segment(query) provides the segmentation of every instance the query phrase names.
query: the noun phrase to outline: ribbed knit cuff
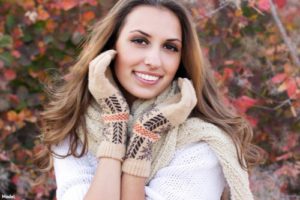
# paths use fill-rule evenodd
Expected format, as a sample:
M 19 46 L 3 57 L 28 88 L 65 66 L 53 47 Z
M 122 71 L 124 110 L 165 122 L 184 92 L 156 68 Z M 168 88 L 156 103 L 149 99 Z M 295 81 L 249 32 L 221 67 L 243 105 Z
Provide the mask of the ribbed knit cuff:
M 109 158 L 113 158 L 118 160 L 123 161 L 124 155 L 125 157 L 126 146 L 123 144 L 114 144 L 110 142 L 104 141 L 103 140 L 97 150 L 97 155 L 96 153 L 97 158 L 105 157 Z
M 128 174 L 141 177 L 149 177 L 151 168 L 151 163 L 150 161 L 140 160 L 136 160 L 131 158 L 127 158 L 122 165 L 122 171 Z

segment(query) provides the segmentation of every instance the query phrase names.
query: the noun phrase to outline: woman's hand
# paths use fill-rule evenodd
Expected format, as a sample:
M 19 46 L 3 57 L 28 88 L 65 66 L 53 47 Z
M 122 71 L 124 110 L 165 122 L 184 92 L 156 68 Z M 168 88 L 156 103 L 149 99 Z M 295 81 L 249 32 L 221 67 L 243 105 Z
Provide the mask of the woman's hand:
M 100 105 L 102 118 L 105 124 L 104 132 L 105 139 L 100 145 L 97 151 L 97 158 L 108 157 L 120 160 L 124 157 L 126 148 L 125 144 L 126 142 L 126 135 L 128 124 L 129 112 L 129 108 L 127 103 L 125 99 L 113 81 L 112 75 L 110 70 L 109 65 L 116 54 L 116 51 L 112 50 L 109 50 L 102 53 L 90 62 L 89 67 L 88 86 L 89 90 L 96 101 Z
M 149 176 L 151 164 L 152 156 L 152 147 L 155 142 L 159 140 L 161 134 L 166 133 L 173 127 L 178 125 L 184 122 L 187 118 L 192 110 L 195 106 L 197 102 L 195 91 L 191 82 L 187 79 L 183 79 L 179 78 L 178 83 L 180 89 L 180 93 L 167 100 L 161 104 L 158 105 L 148 112 L 139 117 L 135 123 L 133 129 L 133 134 L 128 145 L 126 155 L 126 159 L 123 164 L 122 170 L 127 173 L 133 175 L 145 177 Z

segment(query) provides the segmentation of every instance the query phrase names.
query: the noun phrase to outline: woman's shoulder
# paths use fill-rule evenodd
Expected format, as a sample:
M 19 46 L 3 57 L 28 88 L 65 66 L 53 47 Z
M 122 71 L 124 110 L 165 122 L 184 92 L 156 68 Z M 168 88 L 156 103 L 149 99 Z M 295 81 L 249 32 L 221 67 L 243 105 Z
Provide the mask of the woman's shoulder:
M 217 131 L 222 131 L 218 126 L 210 122 L 208 122 L 204 120 L 199 117 L 191 117 L 189 118 L 183 123 L 181 127 L 191 129 L 206 129 L 204 130 L 211 129 Z
M 207 142 L 210 146 L 216 143 L 220 143 L 224 144 L 233 145 L 232 141 L 228 134 L 224 132 L 221 128 L 214 124 L 203 120 L 197 117 L 192 117 L 190 118 L 189 118 L 182 124 L 179 127 L 177 139 L 177 148 L 180 148 L 187 144 L 189 144 L 193 142 L 200 142 L 198 141 Z

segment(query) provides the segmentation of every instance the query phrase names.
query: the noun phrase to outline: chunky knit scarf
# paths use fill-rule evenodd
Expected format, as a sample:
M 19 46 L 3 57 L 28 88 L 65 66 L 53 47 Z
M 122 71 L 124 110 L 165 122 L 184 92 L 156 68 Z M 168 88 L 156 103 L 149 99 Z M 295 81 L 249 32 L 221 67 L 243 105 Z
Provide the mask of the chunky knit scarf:
M 150 175 L 147 180 L 147 185 L 154 176 L 158 170 L 168 165 L 172 158 L 176 150 L 182 148 L 183 146 L 193 142 L 202 141 L 206 142 L 216 154 L 222 167 L 225 178 L 230 189 L 230 195 L 232 200 L 253 200 L 253 197 L 249 187 L 248 173 L 242 169 L 238 161 L 236 150 L 233 142 L 230 137 L 219 128 L 198 118 L 191 117 L 182 124 L 170 130 L 168 133 L 164 134 L 158 142 L 153 145 L 153 158 Z M 103 139 L 104 138 L 98 136 L 102 134 L 103 126 L 103 122 L 100 116 L 100 107 L 93 101 L 88 108 L 85 116 L 87 131 L 88 148 L 91 153 L 96 155 L 97 146 L 98 147 Z M 177 83 L 174 81 L 170 87 L 157 97 L 150 100 L 136 100 L 131 107 L 131 113 L 129 121 L 128 136 L 132 133 L 132 125 L 136 118 L 142 113 L 146 112 L 162 101 L 178 92 Z M 79 137 L 83 142 L 84 134 L 83 128 L 80 125 L 78 128 Z

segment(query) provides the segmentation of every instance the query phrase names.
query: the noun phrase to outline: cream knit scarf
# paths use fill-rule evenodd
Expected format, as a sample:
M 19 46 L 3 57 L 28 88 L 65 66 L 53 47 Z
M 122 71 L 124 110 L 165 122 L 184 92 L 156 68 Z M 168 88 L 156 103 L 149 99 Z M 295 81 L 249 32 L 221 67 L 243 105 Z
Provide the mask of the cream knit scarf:
M 222 167 L 225 178 L 230 189 L 230 195 L 232 200 L 253 200 L 253 197 L 249 187 L 248 173 L 240 167 L 237 156 L 234 144 L 228 135 L 224 133 L 221 129 L 214 125 L 197 118 L 192 117 L 187 119 L 186 122 L 174 128 L 164 135 L 161 138 L 153 147 L 153 158 L 150 175 L 147 180 L 147 185 L 154 176 L 158 170 L 168 165 L 172 158 L 176 150 L 190 143 L 200 141 L 206 142 L 216 154 Z M 103 126 L 103 122 L 99 114 L 100 110 L 97 104 L 94 101 L 88 108 L 85 115 L 87 130 L 88 148 L 91 153 L 95 155 L 96 154 L 96 150 L 103 138 L 98 136 L 102 134 Z M 174 81 L 171 86 L 156 98 L 149 100 L 136 100 L 131 107 L 131 113 L 129 121 L 129 128 L 128 132 L 129 136 L 132 131 L 132 125 L 136 118 L 142 113 L 152 108 L 154 105 L 159 103 L 178 92 L 177 83 Z M 79 125 L 78 130 L 80 139 L 83 141 L 84 135 L 83 129 Z

